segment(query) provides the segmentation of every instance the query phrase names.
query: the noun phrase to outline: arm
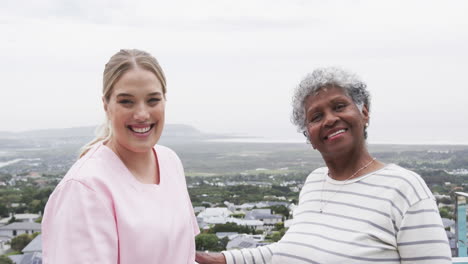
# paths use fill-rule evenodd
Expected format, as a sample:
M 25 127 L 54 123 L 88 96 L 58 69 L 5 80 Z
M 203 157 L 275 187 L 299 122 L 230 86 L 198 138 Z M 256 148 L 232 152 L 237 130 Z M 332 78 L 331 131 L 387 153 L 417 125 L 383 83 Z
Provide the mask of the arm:
M 100 195 L 82 183 L 74 180 L 69 180 L 58 187 L 50 197 L 45 210 L 42 226 L 43 251 L 44 263 L 52 264 L 67 263 L 72 264 L 77 263 L 91 263 L 114 264 L 118 263 L 118 240 L 115 219 L 111 208 L 103 199 Z
M 270 263 L 274 252 L 277 245 L 277 243 L 272 243 L 272 244 L 255 248 L 250 248 L 238 250 L 234 250 L 224 251 L 221 253 L 224 255 L 227 264 L 241 264 L 264 263 Z
M 447 238 L 435 201 L 429 198 L 420 201 L 410 207 L 406 212 L 399 228 L 397 239 L 398 250 L 401 257 L 401 263 L 425 263 L 423 264 L 435 263 L 439 264 L 444 263 L 451 264 L 451 253 Z
M 209 253 L 198 251 L 196 253 L 196 262 L 200 264 L 226 264 L 226 261 L 224 255 L 220 253 Z
M 240 264 L 263 263 L 270 263 L 276 243 L 274 243 L 269 245 L 255 248 L 251 248 L 238 250 L 234 250 L 224 251 L 221 253 L 214 253 L 196 252 L 196 261 L 200 264 L 234 264 L 232 263 Z

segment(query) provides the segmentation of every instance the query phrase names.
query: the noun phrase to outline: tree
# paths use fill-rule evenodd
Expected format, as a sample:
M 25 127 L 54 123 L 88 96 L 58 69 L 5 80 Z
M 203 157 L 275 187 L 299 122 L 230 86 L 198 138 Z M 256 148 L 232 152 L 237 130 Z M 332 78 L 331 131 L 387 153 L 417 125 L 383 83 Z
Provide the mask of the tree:
M 15 216 L 13 214 L 12 217 L 8 220 L 8 224 L 14 223 L 16 220 Z
M 218 247 L 217 251 L 227 250 L 226 249 L 226 247 L 229 241 L 229 238 L 226 236 L 221 239 L 220 239 L 218 243 Z
M 271 236 L 271 239 L 275 242 L 279 241 L 284 235 L 286 231 L 284 228 L 279 231 L 275 231 Z
M 440 201 L 441 203 L 446 204 L 452 204 L 453 203 L 451 199 L 449 198 L 443 197 L 445 198 L 441 198 Z
M 4 255 L 3 255 L 1 256 L 0 257 L 0 264 L 14 264 L 14 263 L 11 259 Z
M 283 222 L 279 222 L 274 225 L 274 229 L 273 230 L 277 231 L 281 231 L 279 230 L 284 229 L 284 224 Z
M 34 237 L 27 234 L 22 234 L 16 237 L 11 240 L 11 248 L 16 251 L 22 251 L 24 247 L 26 247 L 32 240 L 33 238 Z
M 236 214 L 232 214 L 231 216 L 235 218 L 242 219 L 245 217 L 245 213 L 238 213 Z
M 274 214 L 280 214 L 287 218 L 289 217 L 289 210 L 286 206 L 282 205 L 275 205 L 270 207 Z
M 218 240 L 219 240 L 217 236 L 213 234 L 200 234 L 195 237 L 196 248 L 198 250 L 207 250 L 216 251 L 218 247 Z
M 451 212 L 450 211 L 447 207 L 443 207 L 439 209 L 440 216 L 443 218 L 453 219 L 453 213 Z
M 229 223 L 223 224 L 217 224 L 210 229 L 209 232 L 210 233 L 225 232 L 233 232 L 244 233 L 248 234 L 252 233 L 252 229 L 246 226 L 238 225 L 235 223 L 227 222 Z
M 7 207 L 3 204 L 0 204 L 0 217 L 8 217 L 9 215 L 9 211 Z

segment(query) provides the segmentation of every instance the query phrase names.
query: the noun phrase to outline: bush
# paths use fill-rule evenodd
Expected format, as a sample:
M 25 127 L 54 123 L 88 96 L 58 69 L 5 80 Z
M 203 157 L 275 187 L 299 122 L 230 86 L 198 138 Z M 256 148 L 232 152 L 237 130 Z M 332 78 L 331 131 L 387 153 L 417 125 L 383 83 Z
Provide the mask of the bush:
M 24 247 L 26 247 L 32 240 L 35 236 L 34 235 L 22 234 L 16 237 L 11 240 L 11 248 L 16 251 L 22 251 Z
M 242 233 L 251 234 L 255 231 L 253 229 L 246 226 L 238 225 L 235 223 L 227 222 L 229 223 L 223 224 L 217 224 L 210 229 L 209 232 L 214 234 L 218 232 L 235 232 Z
M 6 256 L 2 255 L 1 257 L 0 255 L 0 264 L 14 264 L 12 260 Z
M 218 240 L 219 240 L 217 236 L 213 234 L 200 234 L 195 237 L 196 248 L 198 250 L 203 250 L 201 251 L 207 250 L 216 251 L 218 247 Z
M 271 240 L 275 242 L 279 241 L 284 235 L 286 230 L 284 228 L 278 231 L 273 232 L 273 234 L 271 236 Z

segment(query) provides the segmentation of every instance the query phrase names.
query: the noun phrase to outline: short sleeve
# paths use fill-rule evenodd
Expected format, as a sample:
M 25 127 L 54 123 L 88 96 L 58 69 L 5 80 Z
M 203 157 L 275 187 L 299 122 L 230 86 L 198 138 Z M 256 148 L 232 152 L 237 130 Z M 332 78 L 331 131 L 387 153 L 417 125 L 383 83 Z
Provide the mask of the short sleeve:
M 397 235 L 397 242 L 398 248 L 401 258 L 401 263 L 422 263 L 427 264 L 432 263 L 436 264 L 447 263 L 451 263 L 451 253 L 449 244 L 435 201 L 429 198 L 419 201 L 410 207 L 405 214 Z
M 226 251 L 222 251 L 222 253 L 225 257 L 227 264 L 232 264 L 241 263 L 245 264 L 262 263 L 271 263 L 272 259 L 277 243 L 273 243 L 268 245 L 254 248 L 240 249 Z
M 118 239 L 115 218 L 111 207 L 107 204 L 100 195 L 81 182 L 74 180 L 68 180 L 57 187 L 47 203 L 42 224 L 43 253 L 44 263 L 51 264 L 59 264 L 63 263 L 74 264 L 96 263 L 107 264 L 114 264 L 118 263 Z

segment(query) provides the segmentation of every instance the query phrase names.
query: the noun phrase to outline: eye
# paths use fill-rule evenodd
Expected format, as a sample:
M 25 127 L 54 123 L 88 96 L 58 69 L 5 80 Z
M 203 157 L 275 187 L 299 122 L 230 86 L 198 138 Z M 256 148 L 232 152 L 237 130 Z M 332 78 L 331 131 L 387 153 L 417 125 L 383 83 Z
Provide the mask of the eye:
M 347 105 L 343 103 L 338 103 L 340 104 L 336 104 L 334 108 L 335 111 L 340 111 L 344 109 Z
M 313 123 L 317 122 L 321 120 L 322 115 L 321 113 L 318 113 L 314 114 L 310 117 L 309 122 L 309 123 Z
M 157 104 L 160 100 L 161 102 L 161 98 L 156 98 L 155 96 L 154 98 L 150 98 L 148 101 L 149 104 Z
M 128 106 L 134 103 L 133 102 L 133 101 L 126 99 L 121 99 L 123 100 L 119 100 L 118 103 L 124 105 L 124 106 Z

